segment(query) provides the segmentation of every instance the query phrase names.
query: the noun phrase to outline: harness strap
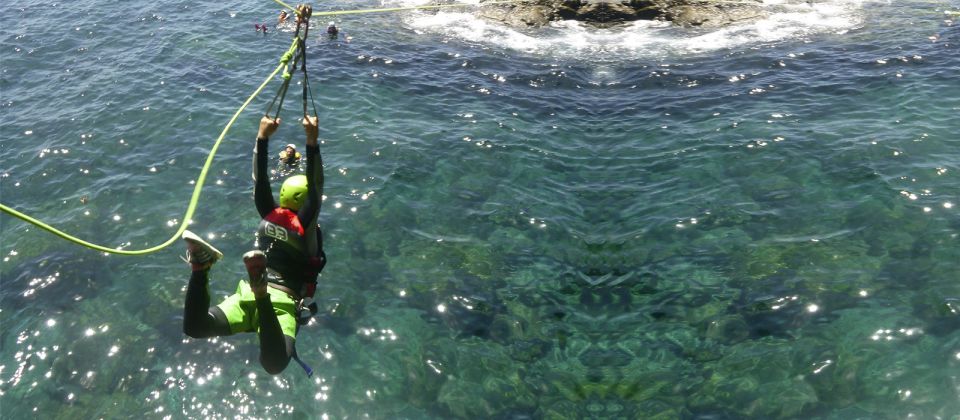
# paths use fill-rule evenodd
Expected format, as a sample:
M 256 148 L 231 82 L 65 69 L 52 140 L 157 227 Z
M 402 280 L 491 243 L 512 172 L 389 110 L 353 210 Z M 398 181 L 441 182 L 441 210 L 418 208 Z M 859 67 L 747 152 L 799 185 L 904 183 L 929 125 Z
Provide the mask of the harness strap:
M 313 373 L 313 369 L 299 358 L 295 348 L 294 347 L 294 352 L 292 356 L 292 357 L 304 370 L 308 377 L 311 377 Z
M 273 118 L 275 120 L 278 118 L 285 98 L 292 75 L 290 72 L 291 68 L 291 59 L 294 55 L 289 53 L 283 55 L 281 62 L 284 66 L 284 70 L 282 75 L 283 81 L 281 85 L 270 104 L 265 111 L 264 115 L 270 116 L 271 111 L 279 98 L 279 103 L 276 114 Z M 300 41 L 298 36 L 295 41 L 297 46 L 295 51 L 299 51 L 300 45 Z
M 302 297 L 300 297 L 300 294 L 285 286 L 275 283 L 268 281 L 268 286 L 281 291 L 289 295 L 296 301 L 302 300 Z

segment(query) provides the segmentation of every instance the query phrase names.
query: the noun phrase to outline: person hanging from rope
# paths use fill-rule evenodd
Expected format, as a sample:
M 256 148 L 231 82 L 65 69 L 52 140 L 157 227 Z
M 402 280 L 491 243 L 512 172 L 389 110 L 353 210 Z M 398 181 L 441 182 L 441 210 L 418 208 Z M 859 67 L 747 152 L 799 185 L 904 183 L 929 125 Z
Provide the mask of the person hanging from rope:
M 305 116 L 302 122 L 306 135 L 306 175 L 289 176 L 282 184 L 279 204 L 275 203 L 269 181 L 268 164 L 269 138 L 279 126 L 280 120 L 264 116 L 260 122 L 254 153 L 255 204 L 261 218 L 256 235 L 257 250 L 247 252 L 243 257 L 249 282 L 240 281 L 236 293 L 215 306 L 209 305 L 208 274 L 211 266 L 224 255 L 189 230 L 183 234 L 192 271 L 184 308 L 184 333 L 195 338 L 231 335 L 243 332 L 258 332 L 260 343 L 260 363 L 269 374 L 282 373 L 292 357 L 311 375 L 311 370 L 296 356 L 295 341 L 299 326 L 305 324 L 316 311 L 316 305 L 313 301 L 317 277 L 326 262 L 318 221 L 324 181 L 322 163 L 319 151 L 317 117 Z

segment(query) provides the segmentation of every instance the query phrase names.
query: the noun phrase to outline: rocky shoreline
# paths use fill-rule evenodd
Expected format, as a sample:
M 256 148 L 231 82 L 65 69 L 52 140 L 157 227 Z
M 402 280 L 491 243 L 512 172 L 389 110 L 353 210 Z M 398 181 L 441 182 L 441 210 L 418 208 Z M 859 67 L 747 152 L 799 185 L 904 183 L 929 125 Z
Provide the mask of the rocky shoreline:
M 532 0 L 521 3 L 486 5 L 479 8 L 478 15 L 486 19 L 502 22 L 510 26 L 525 27 L 541 27 L 554 21 L 575 20 L 599 27 L 609 27 L 637 20 L 653 20 L 668 21 L 682 27 L 719 27 L 739 22 L 757 19 L 765 16 L 761 0 Z M 486 0 L 492 2 L 498 0 Z

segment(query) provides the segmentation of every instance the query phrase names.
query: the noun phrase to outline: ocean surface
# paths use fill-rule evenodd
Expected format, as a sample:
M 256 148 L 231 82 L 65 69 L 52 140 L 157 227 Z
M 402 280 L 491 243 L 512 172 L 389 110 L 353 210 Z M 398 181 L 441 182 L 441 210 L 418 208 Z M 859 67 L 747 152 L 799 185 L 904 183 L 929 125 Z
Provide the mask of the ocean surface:
M 9 419 L 180 418 L 356 418 L 957 419 L 960 414 L 960 12 L 960 1 L 765 1 L 770 17 L 720 30 L 680 29 L 649 21 L 601 31 L 573 23 L 523 31 L 479 20 L 462 9 L 315 17 L 308 45 L 309 78 L 319 112 L 327 184 L 321 217 L 328 260 L 317 291 L 322 313 L 298 333 L 297 350 L 317 372 L 310 378 L 294 363 L 276 377 L 262 371 L 253 333 L 200 341 L 182 334 L 183 299 L 190 270 L 179 258 L 185 250 L 180 242 L 148 256 L 105 255 L 59 238 L 5 214 L 0 217 L 0 417 Z M 8 0 L 0 14 L 0 201 L 76 236 L 105 246 L 138 249 L 160 244 L 176 232 L 207 153 L 231 115 L 274 68 L 291 39 L 290 27 L 274 27 L 279 6 L 271 1 L 224 2 L 79 0 L 54 3 Z M 231 294 L 245 276 L 240 256 L 250 248 L 257 221 L 249 170 L 257 122 L 279 85 L 279 78 L 240 116 L 216 156 L 190 227 L 226 254 L 211 272 L 214 301 Z M 286 143 L 302 144 L 300 85 L 293 85 L 284 106 L 273 154 Z M 319 11 L 423 5 L 428 1 L 335 1 L 314 5 Z M 336 40 L 322 35 L 329 19 L 342 28 Z

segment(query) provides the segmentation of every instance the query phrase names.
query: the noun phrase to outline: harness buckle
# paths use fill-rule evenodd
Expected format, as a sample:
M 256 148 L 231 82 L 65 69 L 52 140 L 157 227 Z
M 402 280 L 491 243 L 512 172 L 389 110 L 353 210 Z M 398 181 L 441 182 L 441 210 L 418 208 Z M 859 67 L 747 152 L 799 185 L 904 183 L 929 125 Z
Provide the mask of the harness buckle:
M 312 297 L 305 297 L 298 301 L 297 308 L 298 312 L 297 321 L 299 325 L 306 325 L 309 321 L 318 311 L 318 304 L 314 301 Z

